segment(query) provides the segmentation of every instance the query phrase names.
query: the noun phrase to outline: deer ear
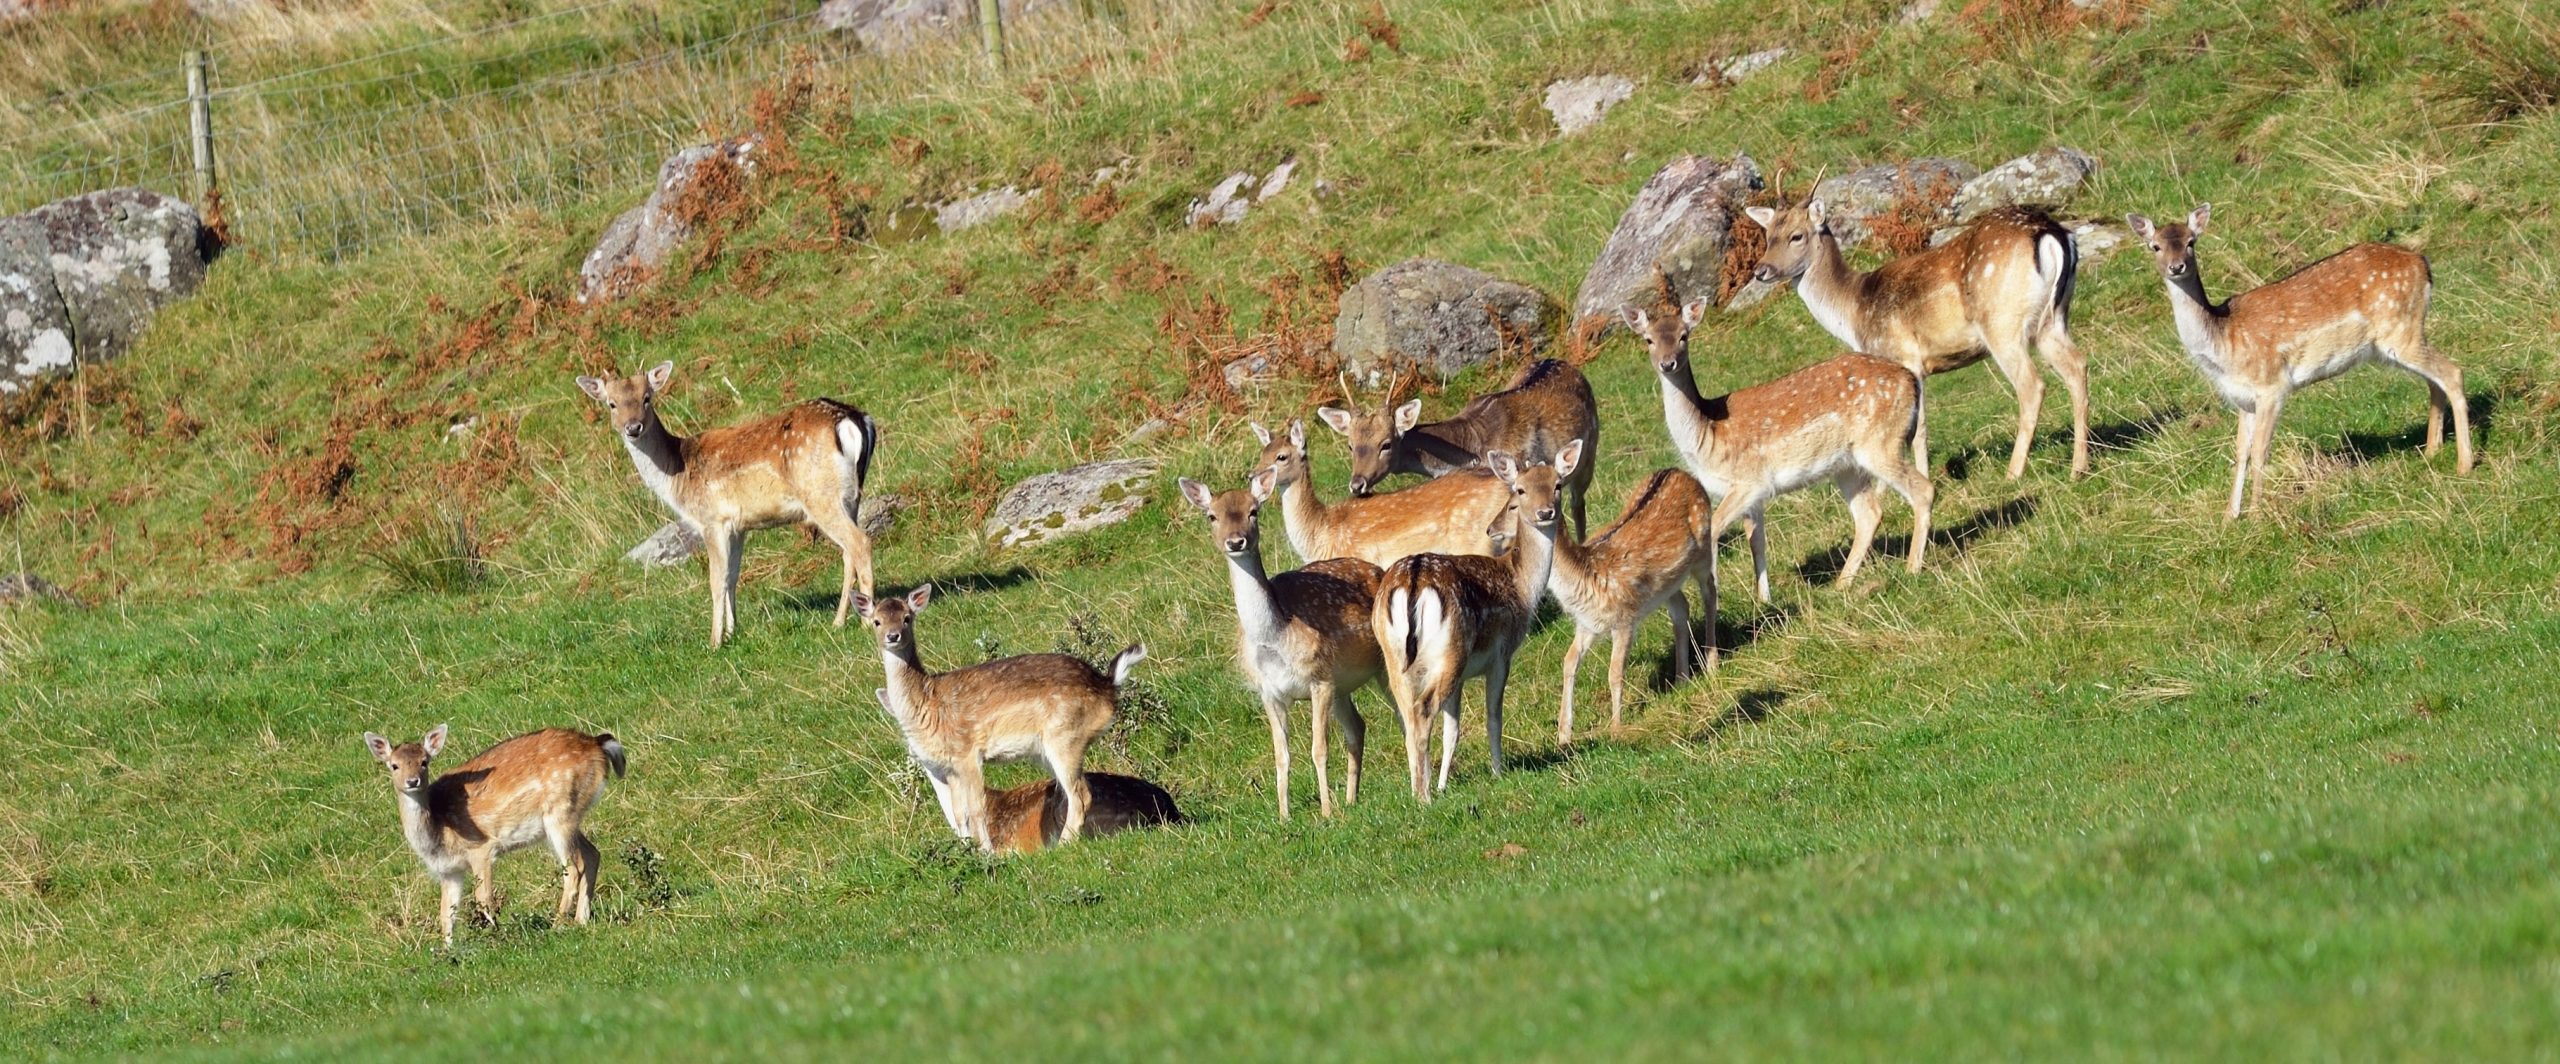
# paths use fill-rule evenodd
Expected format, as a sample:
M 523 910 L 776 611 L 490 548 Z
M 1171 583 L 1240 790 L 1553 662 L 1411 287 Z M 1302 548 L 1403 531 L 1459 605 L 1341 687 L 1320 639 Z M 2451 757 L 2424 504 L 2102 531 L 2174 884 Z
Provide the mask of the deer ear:
M 1329 406 L 1318 408 L 1317 413 L 1320 420 L 1333 430 L 1345 436 L 1349 436 L 1354 419 L 1353 414 L 1349 411 Z
M 1631 328 L 1641 333 L 1647 330 L 1649 326 L 1649 316 L 1644 310 L 1631 306 L 1621 308 L 1622 317 Z
M 1578 438 L 1571 441 L 1557 453 L 1553 463 L 1560 477 L 1569 476 L 1579 467 L 1584 451 L 1584 441 Z
M 1257 504 L 1266 501 L 1270 496 L 1276 483 L 1277 472 L 1276 468 L 1266 467 L 1250 476 L 1248 483 L 1248 490 Z
M 2130 213 L 2124 217 L 2128 226 L 2135 235 L 2147 241 L 2151 239 L 2155 232 L 2155 222 L 2140 213 Z
M 1488 452 L 1484 457 L 1485 464 L 1497 477 L 1507 483 L 1515 481 L 1521 472 L 1518 458 L 1509 452 L 1497 450 Z
M 436 756 L 444 746 L 449 732 L 449 724 L 441 723 L 426 734 L 422 742 L 426 754 L 430 757 Z
M 1418 424 L 1423 408 L 1422 399 L 1414 398 L 1396 409 L 1394 419 L 1395 427 L 1400 434 L 1412 431 Z
M 1205 484 L 1187 477 L 1178 479 L 1178 485 L 1182 494 L 1191 504 L 1205 512 L 1211 508 L 1212 494 Z
M 1691 301 L 1682 307 L 1681 318 L 1684 328 L 1694 329 L 1703 317 L 1710 304 L 1709 300 L 1702 297 Z
M 1288 429 L 1289 439 L 1291 446 L 1303 452 L 1306 448 L 1305 439 L 1305 428 L 1303 419 L 1293 419 L 1290 423 Z
M 856 615 L 866 617 L 870 615 L 877 602 L 866 593 L 858 591 L 852 596 L 851 607 Z
M 598 401 L 605 401 L 604 382 L 598 378 L 590 376 L 578 376 L 576 380 L 577 385 L 585 394 Z
M 671 360 L 662 362 L 647 371 L 647 380 L 649 388 L 654 392 L 663 389 L 670 380 L 674 366 Z
M 1774 230 L 1777 219 L 1777 212 L 1772 208 L 1765 206 L 1755 206 L 1746 208 L 1745 215 L 1764 230 Z
M 393 746 L 385 737 L 367 730 L 363 734 L 363 740 L 369 750 L 376 759 L 387 762 Z
M 918 612 L 923 611 L 930 602 L 933 592 L 933 584 L 927 583 L 918 586 L 907 594 L 906 600 L 911 610 Z
M 875 698 L 885 709 L 890 705 L 889 695 L 887 689 L 885 688 L 875 688 L 874 692 Z
M 1248 426 L 1256 437 L 1260 445 L 1267 446 L 1273 442 L 1273 435 L 1270 430 L 1258 422 L 1249 422 Z
M 2209 203 L 2203 203 L 2194 208 L 2189 215 L 2188 224 L 2192 236 L 2202 236 L 2206 230 L 2210 215 L 2211 208 Z
M 1824 226 L 1827 222 L 1827 208 L 1823 201 L 1817 198 L 1809 201 L 1806 208 L 1809 221 L 1818 229 Z

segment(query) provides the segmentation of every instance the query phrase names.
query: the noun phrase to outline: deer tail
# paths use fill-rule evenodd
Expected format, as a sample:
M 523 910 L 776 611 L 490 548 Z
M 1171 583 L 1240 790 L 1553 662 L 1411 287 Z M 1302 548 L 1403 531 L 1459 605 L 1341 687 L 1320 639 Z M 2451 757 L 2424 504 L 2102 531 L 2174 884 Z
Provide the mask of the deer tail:
M 1110 668 L 1111 679 L 1115 688 L 1125 686 L 1135 665 L 1149 655 L 1143 642 L 1132 644 L 1113 659 Z
M 625 774 L 627 766 L 627 754 L 624 745 L 609 731 L 596 736 L 599 750 L 604 756 L 614 777 L 619 778 Z

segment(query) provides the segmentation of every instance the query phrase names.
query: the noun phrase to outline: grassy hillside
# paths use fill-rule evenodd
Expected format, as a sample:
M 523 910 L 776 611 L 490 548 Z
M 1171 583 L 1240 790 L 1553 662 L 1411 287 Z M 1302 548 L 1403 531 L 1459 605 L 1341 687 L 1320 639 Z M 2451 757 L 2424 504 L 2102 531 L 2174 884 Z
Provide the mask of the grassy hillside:
M 709 205 L 713 234 L 652 291 L 601 312 L 571 302 L 569 273 L 625 197 L 493 221 L 333 267 L 256 254 L 229 259 L 128 358 L 10 409 L 0 429 L 0 520 L 10 557 L 93 604 L 0 612 L 0 1040 L 56 1056 L 433 1056 L 598 1048 L 618 1056 L 834 1058 L 857 1052 L 1282 1057 L 1627 1055 L 2530 1056 L 2552 1039 L 2556 739 L 2537 684 L 2553 668 L 2560 478 L 2552 472 L 2555 197 L 2549 18 L 2516 4 L 1972 3 L 1903 27 L 1892 4 L 1407 0 L 1381 6 L 1288 0 L 1171 31 L 1138 27 L 1098 60 L 936 82 L 937 94 L 855 107 L 823 69 L 760 108 L 789 149 L 744 191 Z M 1224 358 L 1319 344 L 1341 280 L 1416 254 L 1460 261 L 1568 297 L 1636 187 L 1675 154 L 1751 152 L 1785 195 L 1856 164 L 1928 153 L 1992 163 L 2054 142 L 2105 161 L 2075 210 L 2098 217 L 2217 204 L 2203 258 L 2216 292 L 2266 280 L 2350 240 L 2393 239 L 2433 258 L 2436 343 L 2465 367 L 2482 462 L 2468 478 L 2416 454 L 2424 390 L 2409 376 L 2362 370 L 2289 401 L 2263 506 L 2242 524 L 2220 520 L 2233 422 L 2176 347 L 2160 286 L 2136 254 L 2085 262 L 2076 317 L 2104 445 L 2074 483 L 2055 411 L 2023 480 L 2000 478 L 2014 405 L 1985 368 L 1930 382 L 1941 532 L 1921 575 L 1881 564 L 1847 590 L 1827 586 L 1849 530 L 1837 496 L 1807 492 L 1772 507 L 1775 605 L 1728 594 L 1722 671 L 1650 693 L 1624 733 L 1558 749 L 1549 739 L 1567 623 L 1545 624 L 1514 671 L 1510 774 L 1489 779 L 1477 730 L 1445 799 L 1422 809 L 1389 788 L 1402 744 L 1372 693 L 1371 791 L 1340 820 L 1273 821 L 1266 731 L 1234 675 L 1226 581 L 1170 476 L 1240 483 L 1252 436 L 1337 394 L 1321 370 L 1237 397 L 1214 383 Z M 1164 781 L 1198 823 L 1002 862 L 958 850 L 870 693 L 880 674 L 866 634 L 830 629 L 833 552 L 787 532 L 754 539 L 737 643 L 709 652 L 700 572 L 639 572 L 619 555 L 661 519 L 572 375 L 675 360 L 669 419 L 682 431 L 823 393 L 872 409 L 888 431 L 876 484 L 914 503 L 879 548 L 883 585 L 943 589 L 918 626 L 929 662 L 1147 639 L 1142 688 L 1095 764 Z M 415 734 L 449 719 L 465 751 L 542 724 L 615 730 L 633 761 L 589 822 L 608 859 L 596 927 L 549 929 L 545 860 L 501 862 L 506 918 L 439 949 L 433 900 L 357 733 Z M 1162 495 L 1128 525 L 1025 553 L 988 553 L 973 530 L 1003 485 L 1074 461 L 1127 453 L 1167 459 Z M 1595 518 L 1670 454 L 1646 360 L 1622 336 L 1583 350 L 1605 420 Z M 1792 296 L 1707 323 L 1695 343 L 1703 386 L 1751 384 L 1836 351 Z M 864 239 L 911 202 L 1004 182 L 1066 189 L 1026 215 L 951 238 L 886 246 Z M 1220 176 L 1297 156 L 1300 184 L 1232 229 L 1190 231 L 1180 211 Z M 1602 71 L 1642 82 L 1596 131 L 1557 140 L 1535 100 L 1548 80 Z M 1782 43 L 1792 55 L 1738 86 L 1692 87 L 1700 62 Z M 1321 483 L 1340 485 L 1344 458 L 1318 428 Z M 440 566 L 460 526 L 483 566 Z M 1082 177 L 1110 164 L 1132 176 L 1106 196 Z M 1649 676 L 1667 649 L 1658 624 L 1637 651 Z M 1438 413 L 1509 365 L 1431 397 Z

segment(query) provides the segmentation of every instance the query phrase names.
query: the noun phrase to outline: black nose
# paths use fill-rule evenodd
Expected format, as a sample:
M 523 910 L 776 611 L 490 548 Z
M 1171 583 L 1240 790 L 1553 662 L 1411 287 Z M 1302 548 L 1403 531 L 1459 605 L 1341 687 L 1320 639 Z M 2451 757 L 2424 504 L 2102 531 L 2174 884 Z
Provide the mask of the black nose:
M 1774 281 L 1777 277 L 1777 272 L 1772 266 L 1762 265 L 1755 269 L 1753 276 L 1755 281 L 1764 283 Z
M 1349 483 L 1349 492 L 1356 497 L 1365 497 L 1372 493 L 1373 482 L 1367 478 L 1353 477 Z
M 1553 508 L 1541 508 L 1536 513 L 1536 520 L 1541 523 L 1552 523 L 1558 519 L 1558 511 Z
M 1243 553 L 1247 548 L 1247 541 L 1243 538 L 1230 538 L 1225 541 L 1225 549 L 1231 553 Z
M 641 432 L 641 425 L 633 424 L 623 428 L 623 434 L 627 437 L 635 439 Z

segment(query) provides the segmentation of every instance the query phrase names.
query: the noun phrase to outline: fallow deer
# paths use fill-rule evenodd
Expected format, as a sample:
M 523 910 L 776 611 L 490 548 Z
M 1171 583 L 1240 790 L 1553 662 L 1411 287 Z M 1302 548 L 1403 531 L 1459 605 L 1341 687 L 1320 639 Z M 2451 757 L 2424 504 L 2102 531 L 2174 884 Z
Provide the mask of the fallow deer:
M 2218 306 L 2207 296 L 2195 256 L 2195 241 L 2205 233 L 2211 205 L 2196 206 L 2184 224 L 2157 225 L 2139 213 L 2127 217 L 2136 235 L 2145 241 L 2165 281 L 2182 346 L 2223 399 L 2238 412 L 2234 475 L 2226 518 L 2240 517 L 2245 486 L 2253 503 L 2262 485 L 2271 432 L 2290 392 L 2378 359 L 2407 370 L 2427 382 L 2431 406 L 2422 454 L 2435 455 L 2450 417 L 2455 434 L 2457 473 L 2469 473 L 2474 461 L 2461 369 L 2429 344 L 2425 324 L 2432 297 L 2431 269 L 2424 255 L 2391 245 L 2370 242 L 2349 247 L 2281 279 L 2236 295 Z
M 1326 558 L 1292 571 L 1265 577 L 1258 530 L 1258 508 L 1271 494 L 1278 471 L 1266 468 L 1252 475 L 1247 488 L 1214 494 L 1205 484 L 1184 477 L 1179 483 L 1184 496 L 1207 516 L 1213 541 L 1226 557 L 1239 631 L 1238 663 L 1259 696 L 1271 730 L 1280 818 L 1289 818 L 1290 768 L 1287 716 L 1291 704 L 1305 699 L 1311 711 L 1312 752 L 1321 813 L 1332 816 L 1334 806 L 1328 773 L 1327 718 L 1343 726 L 1347 759 L 1345 804 L 1356 801 L 1365 741 L 1365 723 L 1353 703 L 1353 692 L 1381 679 L 1380 652 L 1371 628 L 1371 613 L 1381 569 L 1358 558 Z
M 983 768 L 985 762 L 1036 758 L 1044 762 L 1066 795 L 1060 839 L 1070 843 L 1081 834 L 1091 799 L 1082 766 L 1088 746 L 1109 724 L 1132 667 L 1147 655 L 1143 644 L 1132 644 L 1111 661 L 1108 675 L 1079 658 L 1062 654 L 1033 654 L 1004 658 L 944 673 L 929 673 L 922 663 L 914 633 L 914 619 L 929 603 L 933 587 L 926 583 L 903 595 L 875 599 L 857 592 L 855 607 L 877 631 L 888 684 L 874 692 L 901 728 L 912 756 L 923 767 L 954 830 L 991 851 L 994 847 Z
M 2070 396 L 2073 422 L 2072 476 L 2084 476 L 2089 466 L 2086 362 L 2067 331 L 2077 268 L 2077 247 L 2069 231 L 2038 210 L 2007 207 L 1986 212 L 1948 243 L 1860 272 L 1848 265 L 1829 226 L 1822 201 L 1783 211 L 1751 207 L 1746 213 L 1767 231 L 1766 249 L 1753 274 L 1762 282 L 1791 279 L 1815 321 L 1850 349 L 1894 361 L 1923 377 L 1966 367 L 1989 356 L 2016 392 L 2021 416 L 2007 470 L 2012 480 L 2023 474 L 2043 397 L 2044 381 L 2029 355 L 2030 347 L 2062 380 Z M 1913 463 L 1928 470 L 1926 422 L 1912 432 Z
M 1548 462 L 1567 440 L 1585 440 L 1586 455 L 1597 458 L 1598 424 L 1597 403 L 1585 375 L 1565 361 L 1546 359 L 1527 365 L 1502 391 L 1475 397 L 1450 419 L 1423 424 L 1421 399 L 1363 414 L 1330 406 L 1318 409 L 1320 419 L 1348 439 L 1352 457 L 1350 495 L 1367 498 L 1388 475 L 1411 473 L 1436 478 L 1461 469 L 1481 468 L 1483 455 L 1495 450 L 1509 451 L 1528 464 Z M 1585 461 L 1566 485 L 1575 535 L 1586 535 L 1585 498 L 1597 461 Z
M 1578 628 L 1562 665 L 1562 699 L 1557 726 L 1559 743 L 1571 742 L 1575 712 L 1575 683 L 1579 665 L 1598 636 L 1606 632 L 1612 641 L 1609 673 L 1612 729 L 1622 725 L 1626 657 L 1637 630 L 1653 614 L 1667 609 L 1671 621 L 1674 675 L 1692 675 L 1701 642 L 1709 669 L 1716 661 L 1713 577 L 1715 542 L 1708 534 L 1714 504 L 1692 475 L 1676 469 L 1657 470 L 1633 495 L 1620 519 L 1586 542 L 1559 535 L 1548 588 Z M 1682 584 L 1693 579 L 1708 605 L 1701 641 L 1692 622 Z
M 1418 801 L 1432 800 L 1426 753 L 1429 719 L 1436 712 L 1442 719 L 1438 789 L 1447 787 L 1458 739 L 1463 685 L 1469 679 L 1482 676 L 1492 772 L 1502 770 L 1502 712 L 1508 672 L 1548 584 L 1558 532 L 1560 485 L 1582 459 L 1582 443 L 1572 440 L 1551 463 L 1525 467 L 1506 451 L 1487 455 L 1487 464 L 1506 489 L 1507 501 L 1486 533 L 1509 541 L 1503 558 L 1422 553 L 1397 561 L 1382 578 L 1372 617 L 1405 738 L 1410 783 Z
M 816 527 L 842 549 L 844 569 L 835 625 L 843 625 L 857 585 L 866 593 L 873 587 L 872 543 L 857 521 L 859 505 L 880 436 L 872 417 L 855 407 L 827 398 L 812 399 L 765 418 L 688 437 L 674 435 L 661 421 L 654 400 L 671 378 L 673 362 L 663 362 L 642 374 L 620 379 L 576 378 L 580 388 L 605 407 L 642 480 L 676 516 L 699 535 L 705 544 L 712 600 L 712 646 L 719 647 L 736 629 L 735 598 L 746 531 L 806 522 Z
M 1350 556 L 1383 567 L 1409 555 L 1430 552 L 1457 555 L 1484 555 L 1492 551 L 1484 523 L 1502 508 L 1509 492 L 1489 471 L 1463 470 L 1395 492 L 1327 504 L 1315 496 L 1302 421 L 1292 421 L 1283 440 L 1257 424 L 1251 427 L 1264 446 L 1252 469 L 1275 471 L 1274 491 L 1279 495 L 1285 535 L 1302 562 Z
M 992 793 L 989 817 L 991 835 L 996 853 L 1029 853 L 1058 844 L 1065 823 L 1066 793 L 1054 780 L 1042 779 Z M 1112 773 L 1090 772 L 1085 774 L 1090 796 L 1084 834 L 1095 837 L 1160 825 L 1183 823 L 1185 819 L 1168 793 L 1150 781 Z
M 484 916 L 494 918 L 498 905 L 492 875 L 494 859 L 506 853 L 546 841 L 561 868 L 563 886 L 554 922 L 588 923 L 601 858 L 581 824 L 611 777 L 621 776 L 626 768 L 625 748 L 614 736 L 554 728 L 517 736 L 491 747 L 440 776 L 429 777 L 430 763 L 447 742 L 448 726 L 440 723 L 419 742 L 397 744 L 369 730 L 362 738 L 375 759 L 389 772 L 407 842 L 442 888 L 439 924 L 446 946 L 452 945 L 456 911 L 467 879 L 476 880 L 474 896 Z
M 1908 557 L 1908 570 L 1918 572 L 1929 532 L 1934 488 L 1924 470 L 1911 463 L 1909 443 L 1921 419 L 1922 395 L 1917 377 L 1902 366 L 1863 354 L 1846 354 L 1724 396 L 1706 398 L 1698 393 L 1689 356 L 1689 336 L 1708 305 L 1703 299 L 1686 305 L 1678 318 L 1653 319 L 1644 310 L 1628 309 L 1627 321 L 1648 346 L 1657 372 L 1668 431 L 1684 466 L 1718 502 L 1708 534 L 1714 540 L 1736 519 L 1748 520 L 1758 598 L 1769 601 L 1763 510 L 1770 499 L 1829 479 L 1841 490 L 1853 518 L 1854 541 L 1836 581 L 1844 586 L 1855 577 L 1869 551 L 1884 510 L 1878 482 L 1900 494 L 1914 510 L 1915 526 Z M 1717 580 L 1711 567 L 1704 616 L 1716 616 Z

